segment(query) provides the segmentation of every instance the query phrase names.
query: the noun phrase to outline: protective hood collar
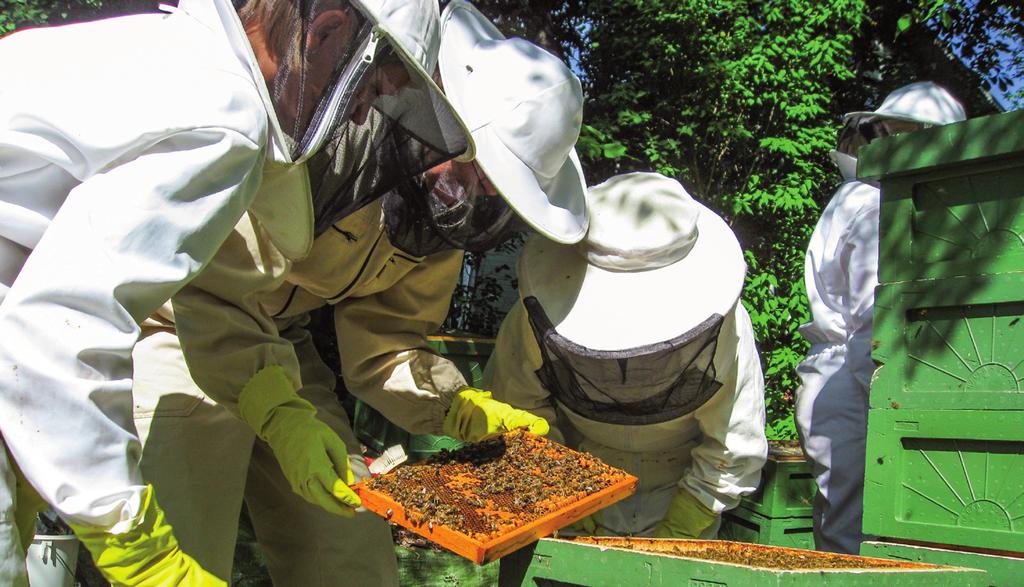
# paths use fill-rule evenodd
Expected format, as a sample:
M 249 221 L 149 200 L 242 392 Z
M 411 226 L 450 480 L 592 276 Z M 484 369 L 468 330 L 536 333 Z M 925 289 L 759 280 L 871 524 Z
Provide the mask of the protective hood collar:
M 542 238 L 530 238 L 519 260 L 520 291 L 522 297 L 535 296 L 559 334 L 579 345 L 598 350 L 621 350 L 670 340 L 694 328 L 714 315 L 727 316 L 739 299 L 745 273 L 744 255 L 731 229 L 716 213 L 694 200 L 677 181 L 655 173 L 631 173 L 614 177 L 588 191 L 590 227 L 586 237 L 574 246 L 561 245 Z
M 580 81 L 561 60 L 539 47 L 520 38 L 507 39 L 473 6 L 462 0 L 453 0 L 442 14 L 442 35 L 439 62 L 442 81 L 447 95 L 470 129 L 476 147 L 478 164 L 513 209 L 535 230 L 554 241 L 569 244 L 579 241 L 586 234 L 585 182 L 579 160 L 574 149 L 581 128 L 583 96 Z
M 844 180 L 853 180 L 857 179 L 857 158 L 834 149 L 829 151 L 829 157 L 838 168 Z
M 253 82 L 262 99 L 267 112 L 270 125 L 271 153 L 272 160 L 279 163 L 291 163 L 290 149 L 276 115 L 268 88 L 244 29 L 232 2 L 228 0 L 179 0 L 177 9 L 187 13 L 200 22 L 209 27 L 223 30 L 231 48 L 238 59 L 249 72 Z

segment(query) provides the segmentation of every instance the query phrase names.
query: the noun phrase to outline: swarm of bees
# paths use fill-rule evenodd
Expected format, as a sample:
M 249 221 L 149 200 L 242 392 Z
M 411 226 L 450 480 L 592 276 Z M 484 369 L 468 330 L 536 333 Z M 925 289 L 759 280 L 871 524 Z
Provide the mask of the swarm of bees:
M 425 525 L 431 531 L 438 523 L 479 540 L 492 538 L 609 486 L 622 478 L 623 473 L 584 453 L 580 453 L 525 432 L 513 432 L 494 439 L 468 445 L 455 451 L 444 451 L 423 464 L 404 467 L 366 482 L 369 489 L 386 494 L 405 508 L 407 517 L 419 526 Z

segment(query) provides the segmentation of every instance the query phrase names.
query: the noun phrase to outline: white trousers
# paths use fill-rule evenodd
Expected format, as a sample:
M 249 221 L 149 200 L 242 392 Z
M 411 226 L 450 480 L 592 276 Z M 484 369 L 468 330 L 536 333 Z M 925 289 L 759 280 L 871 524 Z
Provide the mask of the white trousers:
M 133 353 L 135 365 L 134 402 L 135 421 L 143 443 L 142 470 L 145 479 L 154 485 L 158 499 L 184 551 L 194 557 L 204 568 L 229 582 L 243 498 L 275 586 L 307 587 L 335 585 L 384 586 L 398 584 L 397 564 L 389 526 L 382 518 L 363 510 L 351 518 L 337 517 L 306 501 L 292 491 L 268 446 L 242 421 L 203 394 L 189 376 L 176 335 L 166 331 L 146 332 Z M 299 394 L 317 407 L 318 417 L 338 433 L 349 449 L 352 468 L 357 480 L 369 475 L 344 411 L 333 392 L 334 374 L 320 361 L 307 334 L 298 349 L 305 386 Z
M 818 489 L 813 508 L 813 527 L 816 549 L 826 551 L 859 555 L 860 543 L 866 539 L 862 532 L 864 474 L 869 399 L 866 391 L 856 381 L 846 365 L 846 348 L 843 344 L 826 347 L 814 347 L 797 369 L 802 381 L 796 397 L 796 421 L 805 453 L 811 463 Z

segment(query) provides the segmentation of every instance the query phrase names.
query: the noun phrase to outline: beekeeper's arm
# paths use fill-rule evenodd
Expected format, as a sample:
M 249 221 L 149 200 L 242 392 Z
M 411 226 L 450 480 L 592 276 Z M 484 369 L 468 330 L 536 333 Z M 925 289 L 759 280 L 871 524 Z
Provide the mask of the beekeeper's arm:
M 866 395 L 868 391 L 871 377 L 876 368 L 871 356 L 872 322 L 875 289 L 878 284 L 879 240 L 878 230 L 879 210 L 877 205 L 869 205 L 860 210 L 851 220 L 841 244 L 841 261 L 846 270 L 849 292 L 846 309 L 847 341 L 847 352 L 846 359 L 848 368 Z
M 141 450 L 132 419 L 131 351 L 140 333 L 138 324 L 202 270 L 251 201 L 261 178 L 266 129 L 260 104 L 243 101 L 251 93 L 242 79 L 208 87 L 200 100 L 169 91 L 163 97 L 176 103 L 173 113 L 151 108 L 128 108 L 117 112 L 117 127 L 108 126 L 113 117 L 105 108 L 113 94 L 96 94 L 102 100 L 65 99 L 63 88 L 7 87 L 0 96 L 0 201 L 62 194 L 73 185 L 39 242 L 22 242 L 31 252 L 0 308 L 0 420 L 6 445 L 33 487 L 74 529 L 107 578 L 125 586 L 187 581 L 197 585 L 220 584 L 180 551 L 150 488 L 141 478 L 138 461 Z
M 525 427 L 537 433 L 546 433 L 547 427 L 537 418 L 491 399 L 489 392 L 468 388 L 463 376 L 452 362 L 442 357 L 428 345 L 426 335 L 438 329 L 446 316 L 461 268 L 462 251 L 450 251 L 429 256 L 394 285 L 383 291 L 369 296 L 344 300 L 336 305 L 334 315 L 343 375 L 348 390 L 403 428 L 416 434 L 444 434 L 462 440 L 473 441 L 517 427 Z
M 541 353 L 522 301 L 518 300 L 503 320 L 497 338 L 494 350 L 485 368 L 483 377 L 484 387 L 492 390 L 495 399 L 505 402 L 516 408 L 527 411 L 545 420 L 550 426 L 548 437 L 557 442 L 565 444 L 564 435 L 556 425 L 556 411 L 549 391 L 544 387 L 536 374 L 543 364 Z
M 725 317 L 715 356 L 716 377 L 723 385 L 716 394 L 694 413 L 703 436 L 700 444 L 691 450 L 692 462 L 679 483 L 680 489 L 670 506 L 665 519 L 655 532 L 656 536 L 697 538 L 721 512 L 736 507 L 742 496 L 753 492 L 759 483 L 760 472 L 767 458 L 767 442 L 765 431 L 764 382 L 750 320 L 741 303 L 737 303 L 736 310 Z
M 237 226 L 209 267 L 173 299 L 173 315 L 184 354 L 193 378 L 204 392 L 240 417 L 269 445 L 292 489 L 306 500 L 334 514 L 349 516 L 361 502 L 348 485 L 354 482 L 344 443 L 337 434 L 317 418 L 314 406 L 297 394 L 302 384 L 297 356 L 292 343 L 280 334 L 274 321 L 259 302 L 263 296 L 280 286 L 290 264 L 276 250 L 262 228 L 247 216 Z

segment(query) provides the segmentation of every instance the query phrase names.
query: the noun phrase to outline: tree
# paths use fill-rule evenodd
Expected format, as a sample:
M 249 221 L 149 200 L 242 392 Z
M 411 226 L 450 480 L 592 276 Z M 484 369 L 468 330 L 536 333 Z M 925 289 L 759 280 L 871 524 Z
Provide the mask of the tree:
M 745 250 L 748 272 L 743 300 L 751 314 L 768 384 L 770 421 L 785 423 L 798 382 L 794 368 L 807 347 L 796 328 L 809 317 L 802 279 L 803 253 L 810 231 L 836 180 L 826 154 L 835 141 L 837 85 L 855 76 L 850 67 L 853 38 L 860 25 L 865 5 L 859 0 L 764 2 L 741 0 L 630 1 L 596 0 L 588 2 L 589 43 L 579 58 L 588 94 L 585 134 L 580 144 L 591 184 L 622 171 L 652 169 L 680 180 L 692 195 L 720 213 L 732 226 Z

